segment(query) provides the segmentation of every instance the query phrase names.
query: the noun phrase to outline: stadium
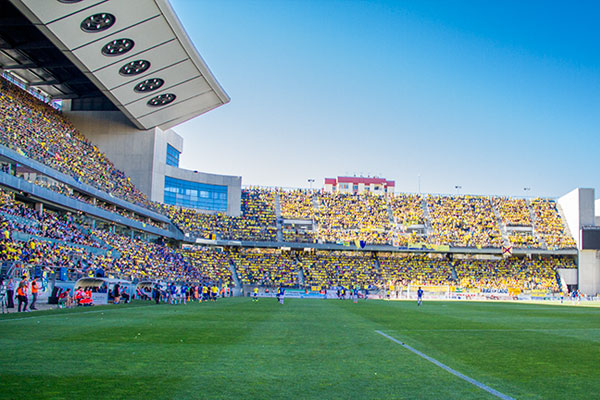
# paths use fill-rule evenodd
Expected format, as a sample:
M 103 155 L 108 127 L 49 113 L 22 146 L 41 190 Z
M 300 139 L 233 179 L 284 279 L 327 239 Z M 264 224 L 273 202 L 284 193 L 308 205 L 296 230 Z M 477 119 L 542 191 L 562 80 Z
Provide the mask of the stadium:
M 0 0 L 0 263 L 0 301 L 0 398 L 15 398 L 28 389 L 41 398 L 276 398 L 530 398 L 593 397 L 600 381 L 597 371 L 600 291 L 600 205 L 592 188 L 577 188 L 557 198 L 399 192 L 394 181 L 380 177 L 346 176 L 325 179 L 309 189 L 242 185 L 244 177 L 180 168 L 180 156 L 185 150 L 176 126 L 230 103 L 230 98 L 198 51 L 168 0 Z

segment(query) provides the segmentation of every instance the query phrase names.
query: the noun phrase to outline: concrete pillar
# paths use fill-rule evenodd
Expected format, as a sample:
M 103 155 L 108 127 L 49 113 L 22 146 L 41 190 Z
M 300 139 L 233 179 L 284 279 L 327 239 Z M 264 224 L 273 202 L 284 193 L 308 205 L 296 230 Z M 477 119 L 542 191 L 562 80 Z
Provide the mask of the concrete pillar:
M 596 250 L 579 250 L 578 269 L 578 288 L 583 294 L 594 295 L 600 292 L 600 251 Z

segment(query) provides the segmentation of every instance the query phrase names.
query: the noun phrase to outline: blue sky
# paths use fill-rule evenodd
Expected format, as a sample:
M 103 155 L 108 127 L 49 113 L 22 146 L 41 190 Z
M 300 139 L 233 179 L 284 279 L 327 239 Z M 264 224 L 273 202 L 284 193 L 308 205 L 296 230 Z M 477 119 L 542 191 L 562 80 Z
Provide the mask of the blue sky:
M 423 193 L 455 193 L 455 185 L 462 185 L 461 193 L 516 195 L 559 196 L 578 186 L 600 188 L 597 159 L 600 148 L 600 2 L 503 1 L 296 1 L 170 0 L 193 42 L 232 100 L 228 104 L 175 128 L 185 138 L 182 168 L 242 176 L 244 185 L 308 187 L 307 179 L 313 178 L 321 185 L 323 178 L 341 175 L 376 175 L 395 180 L 398 192 L 417 192 L 419 174 Z

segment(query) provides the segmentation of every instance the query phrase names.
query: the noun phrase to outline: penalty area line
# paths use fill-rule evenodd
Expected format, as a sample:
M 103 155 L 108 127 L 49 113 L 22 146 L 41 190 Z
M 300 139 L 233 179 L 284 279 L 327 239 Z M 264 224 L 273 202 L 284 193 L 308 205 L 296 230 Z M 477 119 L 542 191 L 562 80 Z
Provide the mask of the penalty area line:
M 462 379 L 487 392 L 501 399 L 506 400 L 515 400 L 515 399 L 500 392 L 482 383 L 459 372 L 451 368 L 431 357 L 417 350 L 405 343 L 392 337 L 381 331 L 377 330 L 375 332 L 398 344 L 428 361 L 434 364 L 452 374 Z

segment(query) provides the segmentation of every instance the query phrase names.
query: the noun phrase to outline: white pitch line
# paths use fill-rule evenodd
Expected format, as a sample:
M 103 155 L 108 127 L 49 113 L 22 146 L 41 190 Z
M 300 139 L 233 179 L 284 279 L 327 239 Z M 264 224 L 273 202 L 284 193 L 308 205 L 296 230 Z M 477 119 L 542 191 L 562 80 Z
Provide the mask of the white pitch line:
M 4 319 L 4 318 L 0 319 L 0 322 L 4 322 L 26 320 L 38 318 L 60 316 L 64 317 L 69 316 L 75 316 L 84 314 L 97 313 L 101 312 L 110 311 L 126 310 L 143 308 L 153 306 L 151 305 L 145 305 L 143 306 L 130 307 L 122 308 L 110 308 L 99 310 L 93 310 L 73 313 L 59 314 L 50 314 L 40 315 L 36 316 L 35 314 L 28 317 L 16 318 L 8 318 Z
M 376 330 L 377 333 L 398 344 L 441 368 L 462 379 L 497 397 L 504 400 L 513 400 L 515 399 L 502 393 L 482 383 L 459 372 L 451 368 L 431 357 L 415 349 L 407 344 L 400 341 L 388 335 L 381 331 Z

